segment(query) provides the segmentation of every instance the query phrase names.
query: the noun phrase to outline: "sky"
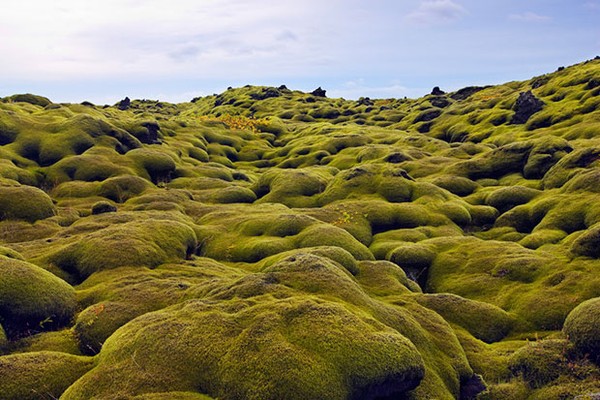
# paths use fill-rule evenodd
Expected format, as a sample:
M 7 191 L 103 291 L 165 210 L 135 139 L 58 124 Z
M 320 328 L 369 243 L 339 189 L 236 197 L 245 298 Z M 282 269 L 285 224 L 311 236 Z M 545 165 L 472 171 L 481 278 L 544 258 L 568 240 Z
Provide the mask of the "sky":
M 600 0 L 225 0 L 21 0 L 5 1 L 0 10 L 0 97 L 18 93 L 33 93 L 46 96 L 57 102 L 91 101 L 97 104 L 113 104 L 124 97 L 182 102 L 247 84 L 273 86 L 284 84 L 291 89 L 310 91 L 320 86 L 327 91 L 328 97 L 359 98 L 419 97 L 430 92 L 434 85 L 451 92 L 465 86 L 493 84 L 526 79 L 592 58 L 600 54 Z

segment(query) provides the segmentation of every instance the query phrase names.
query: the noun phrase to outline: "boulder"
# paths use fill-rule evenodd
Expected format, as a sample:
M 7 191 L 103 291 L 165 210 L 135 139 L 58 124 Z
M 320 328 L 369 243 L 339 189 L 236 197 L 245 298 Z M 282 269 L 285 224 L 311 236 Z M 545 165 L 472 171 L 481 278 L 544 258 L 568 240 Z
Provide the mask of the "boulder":
M 531 91 L 521 92 L 513 108 L 515 112 L 510 123 L 513 124 L 523 124 L 527 122 L 532 115 L 542 110 L 545 105 L 543 101 L 537 98 L 533 95 Z

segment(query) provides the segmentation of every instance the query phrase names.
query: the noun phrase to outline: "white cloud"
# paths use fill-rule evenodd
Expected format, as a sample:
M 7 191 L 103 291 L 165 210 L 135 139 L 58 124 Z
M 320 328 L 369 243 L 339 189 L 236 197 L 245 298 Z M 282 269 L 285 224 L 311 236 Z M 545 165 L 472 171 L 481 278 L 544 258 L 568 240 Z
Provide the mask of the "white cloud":
M 509 19 L 516 21 L 529 22 L 543 22 L 550 21 L 552 18 L 548 16 L 542 15 L 532 12 L 525 12 L 523 13 L 517 14 L 513 14 L 509 15 Z
M 239 0 L 170 0 L 167 5 L 164 0 L 106 0 L 102 2 L 83 2 L 76 0 L 24 0 L 4 5 L 0 18 L 0 51 L 4 59 L 0 66 L 0 74 L 23 79 L 61 79 L 116 76 L 151 77 L 186 74 L 202 76 L 237 74 L 241 70 L 268 73 L 266 66 L 279 71 L 299 71 L 302 67 L 292 59 L 313 60 L 315 65 L 329 58 L 328 47 L 315 38 L 324 36 L 324 29 L 335 29 L 325 21 L 341 4 L 340 0 L 324 3 L 317 0 L 306 0 L 302 2 L 283 2 L 272 0 L 257 0 L 250 2 Z
M 596 1 L 589 1 L 584 4 L 584 8 L 591 10 L 598 11 L 600 11 L 600 2 Z
M 420 6 L 414 11 L 407 15 L 406 19 L 411 22 L 422 25 L 436 25 L 436 24 L 452 22 L 460 19 L 467 12 L 464 7 L 450 0 L 427 0 L 421 2 Z
M 409 88 L 398 82 L 393 81 L 386 85 L 374 85 L 370 84 L 364 79 L 360 78 L 355 80 L 345 82 L 339 87 L 327 90 L 328 97 L 335 98 L 341 97 L 347 99 L 357 99 L 361 97 L 369 97 L 373 99 L 400 98 L 404 97 L 415 98 L 423 95 L 428 90 L 421 88 Z

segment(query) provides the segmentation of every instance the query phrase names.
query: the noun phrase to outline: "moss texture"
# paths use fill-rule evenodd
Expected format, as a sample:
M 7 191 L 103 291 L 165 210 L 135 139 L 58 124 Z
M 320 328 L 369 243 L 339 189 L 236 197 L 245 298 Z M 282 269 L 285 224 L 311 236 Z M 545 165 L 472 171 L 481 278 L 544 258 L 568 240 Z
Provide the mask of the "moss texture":
M 599 60 L 592 60 L 526 81 L 433 94 L 417 99 L 335 99 L 281 87 L 245 86 L 177 105 L 154 100 L 130 100 L 113 105 L 55 104 L 40 95 L 14 95 L 0 101 L 0 398 L 242 399 L 247 398 L 565 399 L 599 392 L 597 301 L 600 295 L 598 264 L 600 237 L 600 141 Z M 544 107 L 525 117 L 520 110 L 524 96 L 534 96 Z

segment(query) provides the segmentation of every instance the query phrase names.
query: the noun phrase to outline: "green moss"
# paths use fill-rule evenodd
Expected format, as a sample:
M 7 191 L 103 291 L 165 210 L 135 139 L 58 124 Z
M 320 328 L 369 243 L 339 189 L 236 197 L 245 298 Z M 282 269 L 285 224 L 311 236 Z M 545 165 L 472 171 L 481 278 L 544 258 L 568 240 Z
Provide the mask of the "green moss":
M 9 101 L 14 102 L 23 102 L 42 107 L 46 107 L 52 103 L 49 99 L 45 97 L 32 94 L 19 94 L 11 96 L 5 98 Z
M 571 252 L 576 255 L 596 258 L 600 258 L 600 222 L 591 227 L 583 233 L 572 243 L 571 248 Z
M 63 353 L 42 351 L 38 352 L 9 355 L 0 357 L 0 386 L 2 390 L 2 397 L 7 400 L 48 399 L 57 399 L 71 385 L 93 367 L 93 359 L 86 357 L 76 356 Z
M 98 194 L 118 203 L 122 203 L 129 199 L 141 194 L 141 193 L 153 186 L 146 180 L 139 177 L 127 175 L 106 179 L 101 183 Z
M 0 354 L 2 354 L 3 350 L 7 345 L 8 343 L 8 339 L 4 330 L 1 324 L 0 325 Z
M 196 248 L 197 242 L 195 232 L 189 227 L 182 223 L 170 220 L 143 220 L 115 224 L 83 236 L 78 242 L 68 246 L 54 254 L 51 258 L 53 262 L 66 272 L 74 274 L 82 280 L 97 271 L 124 266 L 142 266 L 155 267 L 171 259 L 183 259 L 192 254 Z
M 421 292 L 421 288 L 413 281 L 409 279 L 403 269 L 402 269 L 395 264 L 387 261 L 363 261 L 358 263 L 359 272 L 356 277 L 362 286 L 369 294 L 377 296 L 383 296 L 403 294 L 410 292 Z
M 69 322 L 77 307 L 74 289 L 64 281 L 45 270 L 27 262 L 0 256 L 0 316 L 2 324 L 10 336 L 17 336 L 56 327 Z
M 509 367 L 513 374 L 522 376 L 525 381 L 533 388 L 538 388 L 556 380 L 567 367 L 568 342 L 564 340 L 546 340 L 526 345 L 514 353 L 510 360 Z
M 515 206 L 527 203 L 533 199 L 541 193 L 541 191 L 530 188 L 516 185 L 510 187 L 498 189 L 491 193 L 486 199 L 486 204 L 497 209 L 502 213 L 503 213 L 515 207 Z
M 476 338 L 488 343 L 497 342 L 506 336 L 511 330 L 514 324 L 514 319 L 505 311 L 497 307 L 487 303 L 470 300 L 451 294 L 425 294 L 416 298 L 419 303 L 437 312 L 449 322 L 457 324 L 463 327 Z
M 436 256 L 434 249 L 430 246 L 420 243 L 405 243 L 392 250 L 386 255 L 386 259 L 390 260 L 401 267 L 408 275 L 412 279 L 416 281 L 422 280 L 427 275 L 427 271 Z
M 149 393 L 136 396 L 131 399 L 137 400 L 212 400 L 213 398 L 203 394 L 191 392 L 162 392 L 160 393 Z
M 89 307 L 79 313 L 75 325 L 73 329 L 79 343 L 79 347 L 84 354 L 97 354 L 105 341 L 115 330 L 138 315 L 134 306 L 118 302 L 103 302 Z
M 64 353 L 76 355 L 81 355 L 76 337 L 71 329 L 65 329 L 58 331 L 41 332 L 32 336 L 25 337 L 15 342 L 12 342 L 10 348 L 11 353 L 16 353 L 48 351 Z
M 181 391 L 191 391 L 199 387 L 211 397 L 292 398 L 371 398 L 376 396 L 397 394 L 413 388 L 423 376 L 423 365 L 419 354 L 406 338 L 394 331 L 365 317 L 357 316 L 341 305 L 323 304 L 310 300 L 288 299 L 266 301 L 254 307 L 243 301 L 233 302 L 234 308 L 200 301 L 192 301 L 173 308 L 139 317 L 118 331 L 108 339 L 101 354 L 98 367 L 74 385 L 62 396 L 66 399 L 88 397 L 93 394 L 113 397 L 126 393 L 134 395 L 156 392 L 158 387 L 168 387 Z M 127 374 L 128 380 L 114 380 L 115 374 Z
M 592 360 L 600 360 L 600 335 L 599 330 L 600 326 L 599 322 L 600 314 L 600 298 L 597 297 L 583 302 L 570 312 L 564 323 L 563 331 L 571 342 L 575 345 L 575 348 L 583 354 L 587 354 Z
M 164 152 L 144 148 L 142 149 L 135 149 L 127 153 L 127 157 L 132 159 L 136 164 L 146 172 L 149 179 L 155 183 L 170 181 L 172 175 L 175 171 L 176 165 L 172 157 Z
M 41 190 L 33 187 L 25 186 L 0 186 L 0 220 L 7 219 L 19 219 L 32 222 L 50 217 L 57 213 L 51 198 Z

